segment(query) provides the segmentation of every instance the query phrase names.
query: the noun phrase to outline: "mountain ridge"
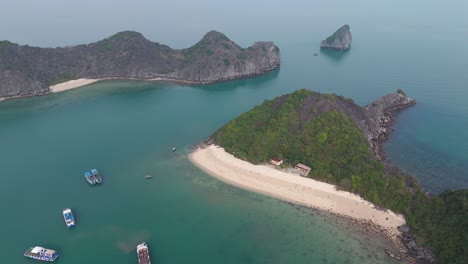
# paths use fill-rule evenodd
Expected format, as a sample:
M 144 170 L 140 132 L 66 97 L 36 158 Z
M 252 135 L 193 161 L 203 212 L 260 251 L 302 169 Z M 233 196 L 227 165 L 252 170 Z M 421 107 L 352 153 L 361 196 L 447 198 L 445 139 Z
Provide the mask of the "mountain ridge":
M 279 67 L 280 63 L 280 55 L 279 48 L 272 42 L 260 41 L 247 48 L 242 48 L 223 34 L 216 31 L 211 31 L 205 34 L 201 40 L 191 47 L 184 49 L 173 49 L 166 45 L 146 39 L 141 33 L 134 31 L 122 31 L 102 40 L 88 44 L 53 48 L 43 48 L 20 45 L 7 41 L 0 41 L 0 97 L 16 97 L 46 94 L 50 92 L 49 86 L 59 83 L 79 78 L 98 79 L 103 78 L 140 79 L 144 80 L 160 78 L 177 81 L 185 81 L 198 84 L 205 84 L 260 75 Z

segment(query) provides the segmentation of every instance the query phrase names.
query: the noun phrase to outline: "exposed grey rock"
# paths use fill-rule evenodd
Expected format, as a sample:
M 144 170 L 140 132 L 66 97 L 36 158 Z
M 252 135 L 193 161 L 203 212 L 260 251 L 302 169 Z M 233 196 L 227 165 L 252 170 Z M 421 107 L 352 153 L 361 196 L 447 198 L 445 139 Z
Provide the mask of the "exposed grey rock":
M 397 93 L 388 94 L 376 100 L 365 107 L 365 109 L 370 120 L 366 120 L 366 122 L 361 122 L 360 126 L 369 142 L 373 150 L 375 156 L 380 159 L 384 159 L 383 150 L 382 152 L 381 144 L 388 139 L 392 131 L 393 119 L 393 112 L 415 105 L 416 101 L 408 97 L 403 93 L 395 92 Z
M 221 33 L 214 31 L 210 31 L 195 45 L 187 49 L 177 50 L 161 44 L 147 40 L 139 33 L 131 31 L 125 31 L 91 44 L 59 48 L 42 48 L 23 46 L 6 41 L 0 42 L 0 97 L 7 97 L 37 95 L 48 93 L 50 85 L 72 79 L 85 78 L 122 78 L 147 79 L 162 78 L 199 84 L 204 84 L 259 75 L 280 66 L 280 58 L 279 49 L 271 42 L 258 42 L 246 49 L 242 48 Z
M 329 48 L 339 50 L 349 50 L 352 40 L 352 36 L 351 34 L 349 25 L 344 25 L 333 34 L 329 37 L 321 42 L 321 48 Z
M 405 233 L 410 231 L 410 227 L 406 225 L 403 225 L 396 228 L 400 231 L 400 232 Z
M 406 232 L 402 233 L 402 241 L 405 246 L 407 250 L 406 254 L 409 258 L 417 260 L 416 261 L 416 263 L 421 264 L 430 264 L 437 263 L 435 256 L 427 249 L 423 247 L 418 245 L 416 241 L 416 237 L 409 232 Z

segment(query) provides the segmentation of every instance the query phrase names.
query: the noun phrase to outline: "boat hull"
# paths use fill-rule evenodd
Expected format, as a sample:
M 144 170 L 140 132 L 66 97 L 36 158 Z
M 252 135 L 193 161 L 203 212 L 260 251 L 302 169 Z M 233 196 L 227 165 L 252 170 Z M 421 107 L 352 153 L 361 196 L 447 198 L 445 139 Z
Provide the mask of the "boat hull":
M 55 261 L 58 257 L 58 255 L 54 256 L 56 257 L 50 258 L 43 258 L 30 255 L 28 255 L 25 253 L 24 255 L 25 257 L 33 259 L 47 262 L 51 262 Z

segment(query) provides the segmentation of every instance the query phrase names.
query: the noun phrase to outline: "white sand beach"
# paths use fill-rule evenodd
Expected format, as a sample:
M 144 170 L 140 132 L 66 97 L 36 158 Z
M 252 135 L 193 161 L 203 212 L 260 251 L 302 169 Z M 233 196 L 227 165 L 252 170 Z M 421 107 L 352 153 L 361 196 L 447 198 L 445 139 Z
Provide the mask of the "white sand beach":
M 189 155 L 189 159 L 197 166 L 211 175 L 227 183 L 246 189 L 257 192 L 302 205 L 312 207 L 359 220 L 371 221 L 389 232 L 391 236 L 398 234 L 396 227 L 405 224 L 404 216 L 396 214 L 390 211 L 384 211 L 375 209 L 371 203 L 354 194 L 343 191 L 337 191 L 334 185 L 325 183 L 280 170 L 268 165 L 254 165 L 250 163 L 236 158 L 217 145 L 211 145 L 204 148 L 199 148 Z
M 66 82 L 60 83 L 49 87 L 52 93 L 60 92 L 76 88 L 83 86 L 88 85 L 101 80 L 102 79 L 86 79 L 82 78 L 82 79 L 71 80 Z

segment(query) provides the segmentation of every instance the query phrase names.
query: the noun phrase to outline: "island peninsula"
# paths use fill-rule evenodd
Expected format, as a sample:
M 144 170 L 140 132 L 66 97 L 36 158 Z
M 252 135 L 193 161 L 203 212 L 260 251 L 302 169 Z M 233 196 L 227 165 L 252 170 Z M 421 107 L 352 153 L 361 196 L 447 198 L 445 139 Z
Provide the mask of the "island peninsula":
M 9 98 L 39 95 L 65 90 L 84 85 L 100 80 L 111 79 L 164 80 L 196 84 L 205 84 L 260 75 L 279 67 L 280 63 L 280 49 L 271 42 L 257 42 L 247 48 L 242 48 L 218 31 L 210 31 L 196 44 L 186 49 L 174 49 L 162 44 L 150 41 L 137 32 L 131 31 L 123 31 L 103 40 L 91 44 L 54 48 L 44 48 L 23 46 L 7 41 L 0 41 L 0 98 Z
M 468 190 L 448 191 L 436 196 L 429 196 L 414 178 L 389 164 L 385 159 L 381 144 L 390 136 L 394 119 L 393 112 L 415 105 L 415 101 L 406 96 L 402 90 L 384 96 L 362 108 L 350 99 L 330 94 L 322 94 L 307 90 L 300 90 L 293 93 L 268 100 L 229 122 L 214 133 L 210 139 L 200 145 L 189 157 L 193 163 L 208 173 L 230 184 L 302 205 L 328 211 L 345 217 L 354 219 L 374 228 L 394 242 L 400 252 L 387 252 L 390 256 L 406 259 L 414 263 L 434 263 L 435 259 L 428 247 L 442 263 L 463 263 L 464 241 L 458 230 L 463 229 L 464 221 L 468 217 L 466 201 Z M 447 239 L 453 243 L 447 244 Z

